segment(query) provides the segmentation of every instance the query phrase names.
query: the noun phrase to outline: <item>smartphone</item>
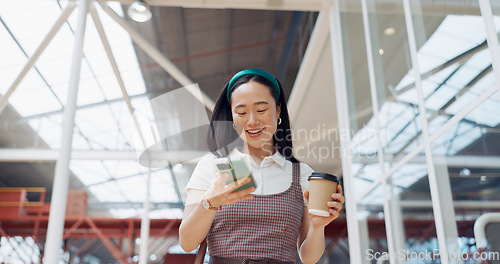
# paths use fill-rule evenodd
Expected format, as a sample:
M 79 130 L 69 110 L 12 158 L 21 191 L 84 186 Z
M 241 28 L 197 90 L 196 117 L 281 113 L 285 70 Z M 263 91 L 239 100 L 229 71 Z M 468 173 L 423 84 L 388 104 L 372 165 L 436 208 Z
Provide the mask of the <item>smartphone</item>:
M 225 185 L 235 182 L 238 184 L 237 181 L 241 179 L 246 177 L 250 177 L 251 181 L 247 183 L 242 185 L 233 191 L 237 191 L 246 189 L 252 187 L 256 188 L 257 186 L 254 178 L 252 174 L 245 161 L 240 159 L 236 160 L 231 160 L 227 158 L 219 158 L 215 160 L 217 172 L 218 170 L 220 174 L 224 173 L 228 173 L 229 177 L 225 181 Z

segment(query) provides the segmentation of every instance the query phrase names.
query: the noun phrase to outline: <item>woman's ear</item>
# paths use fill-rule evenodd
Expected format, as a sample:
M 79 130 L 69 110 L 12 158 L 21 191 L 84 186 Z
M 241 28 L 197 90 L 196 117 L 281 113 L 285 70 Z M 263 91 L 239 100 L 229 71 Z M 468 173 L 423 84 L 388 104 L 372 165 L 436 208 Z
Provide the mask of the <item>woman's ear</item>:
M 281 112 L 281 105 L 277 106 L 276 110 L 277 114 L 277 118 L 280 118 L 281 114 L 280 116 Z

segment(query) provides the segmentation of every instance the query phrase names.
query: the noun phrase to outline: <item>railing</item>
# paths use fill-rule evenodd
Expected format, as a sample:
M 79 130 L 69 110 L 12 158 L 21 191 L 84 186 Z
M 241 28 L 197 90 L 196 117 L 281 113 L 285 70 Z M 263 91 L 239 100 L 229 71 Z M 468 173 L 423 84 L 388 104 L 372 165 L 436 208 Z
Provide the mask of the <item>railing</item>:
M 496 255 L 493 255 L 493 259 L 488 259 L 481 263 L 491 263 L 491 260 L 500 261 L 499 252 L 490 252 L 488 249 L 489 243 L 486 237 L 486 226 L 491 223 L 496 223 L 500 224 L 500 213 L 487 213 L 480 216 L 476 221 L 474 225 L 474 234 L 478 251 L 482 253 L 496 253 Z
M 27 188 L 21 187 L 1 187 L 0 190 L 0 207 L 7 206 L 37 206 L 39 207 L 43 205 L 45 200 L 46 188 L 40 187 L 25 187 Z M 38 202 L 22 201 L 2 201 L 2 193 L 17 193 L 22 192 L 24 191 L 27 193 L 40 193 L 40 198 Z
M 35 215 L 41 215 L 44 213 L 43 209 L 49 205 L 44 203 L 46 192 L 46 188 L 40 187 L 7 187 L 9 188 L 2 187 L 0 190 L 0 208 L 5 207 L 18 207 L 28 214 Z M 27 197 L 22 197 L 17 201 L 4 201 L 6 195 L 1 195 L 7 193 L 23 193 L 21 192 L 30 193 L 40 193 L 39 201 L 27 201 L 23 200 Z
M 44 211 L 42 210 L 49 205 L 44 203 L 46 194 L 46 188 L 40 187 L 0 187 L 0 209 L 11 208 L 19 207 L 19 213 L 21 215 L 22 209 L 26 209 L 23 213 L 28 214 L 36 215 L 35 225 L 33 231 L 33 238 L 36 244 L 37 235 L 40 227 L 40 219 Z M 21 194 L 22 192 L 29 193 L 40 193 L 39 201 L 35 202 L 25 201 L 26 197 Z M 9 199 L 5 193 L 20 193 L 19 200 L 17 201 L 4 201 L 1 199 Z M 10 211 L 8 210 L 2 210 L 8 214 L 6 215 L 0 215 L 1 217 L 6 218 L 10 218 L 17 216 L 12 214 L 15 210 Z M 0 227 L 0 232 L 2 236 L 7 236 L 4 231 Z M 34 208 L 32 209 L 28 209 L 29 208 Z

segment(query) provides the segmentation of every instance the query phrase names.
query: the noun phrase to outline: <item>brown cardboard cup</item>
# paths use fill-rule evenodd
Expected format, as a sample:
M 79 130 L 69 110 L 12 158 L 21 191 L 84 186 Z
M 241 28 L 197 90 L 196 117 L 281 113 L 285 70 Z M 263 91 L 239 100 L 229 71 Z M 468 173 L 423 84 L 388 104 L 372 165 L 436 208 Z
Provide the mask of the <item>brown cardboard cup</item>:
M 338 177 L 330 174 L 318 172 L 314 172 L 308 177 L 309 183 L 309 198 L 308 213 L 321 216 L 330 216 L 329 208 L 327 204 L 328 202 L 333 200 L 332 193 L 337 193 L 337 186 L 339 183 Z

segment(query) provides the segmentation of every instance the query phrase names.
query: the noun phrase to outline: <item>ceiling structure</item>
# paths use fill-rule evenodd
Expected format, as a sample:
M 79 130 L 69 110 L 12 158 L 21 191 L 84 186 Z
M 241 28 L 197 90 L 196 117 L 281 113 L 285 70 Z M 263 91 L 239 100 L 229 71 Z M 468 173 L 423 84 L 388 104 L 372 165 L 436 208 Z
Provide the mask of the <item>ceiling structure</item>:
M 263 68 L 280 77 L 287 98 L 290 93 L 318 13 L 263 10 L 188 9 L 176 7 L 152 7 L 153 17 L 151 21 L 140 24 L 123 15 L 128 7 L 110 3 L 114 11 L 124 17 L 128 23 L 193 81 L 214 101 L 223 87 L 233 74 L 244 68 L 254 67 Z M 143 182 L 148 169 L 138 165 L 130 128 L 129 116 L 104 52 L 90 16 L 87 28 L 80 90 L 78 106 L 73 157 L 70 167 L 72 173 L 70 189 L 85 189 L 89 195 L 89 216 L 140 217 L 145 187 Z M 3 129 L 0 136 L 3 152 L 0 168 L 0 187 L 45 187 L 47 191 L 46 200 L 50 202 L 57 150 L 60 145 L 61 124 L 65 94 L 57 86 L 63 86 L 69 72 L 72 35 L 76 25 L 74 11 L 49 45 L 28 75 L 19 85 L 7 107 L 0 115 Z M 182 86 L 138 46 L 132 43 L 126 32 L 96 6 L 133 105 L 138 110 L 152 99 Z M 1 93 L 5 94 L 19 72 L 60 13 L 67 8 L 67 2 L 31 2 L 33 8 L 23 9 L 23 4 L 12 5 L 1 14 L 4 52 L 1 57 L 10 58 L 10 64 L 4 60 L 1 68 L 12 72 L 2 85 Z M 152 218 L 179 218 L 182 214 L 182 202 L 185 198 L 184 187 L 194 166 L 193 161 L 183 165 L 172 163 L 166 168 L 152 170 Z M 46 20 L 36 33 L 25 34 L 17 18 L 35 16 L 38 8 L 54 14 L 53 18 L 41 17 Z M 105 249 L 93 253 L 101 259 L 113 259 Z M 43 96 L 23 92 L 39 90 L 46 92 Z M 28 195 L 28 200 L 38 200 L 38 193 Z M 166 253 L 162 246 L 156 253 L 160 256 Z M 60 106 L 46 106 L 53 102 L 61 101 Z M 24 101 L 16 99 L 16 94 L 25 96 Z M 50 73 L 49 69 L 55 70 L 58 75 Z M 39 109 L 26 110 L 28 106 Z
M 112 4 L 112 8 L 205 93 L 213 102 L 233 74 L 244 68 L 256 67 L 265 69 L 276 75 L 283 85 L 288 102 L 294 131 L 296 156 L 319 171 L 341 174 L 340 151 L 337 131 L 337 116 L 333 83 L 330 41 L 327 22 L 315 12 L 322 1 L 313 1 L 307 6 L 301 5 L 296 12 L 291 1 L 262 1 L 254 3 L 252 11 L 247 2 L 233 3 L 218 6 L 217 1 L 151 1 L 153 16 L 152 20 L 139 24 L 124 15 L 130 1 L 123 1 L 124 5 Z M 144 179 L 147 169 L 138 165 L 127 111 L 99 39 L 89 18 L 84 62 L 88 67 L 83 70 L 75 133 L 74 151 L 90 151 L 79 155 L 72 162 L 71 188 L 86 190 L 90 194 L 89 215 L 124 217 L 139 216 Z M 12 154 L 0 152 L 0 186 L 19 187 L 44 187 L 48 189 L 47 201 L 50 199 L 56 156 L 50 149 L 58 149 L 66 85 L 75 19 L 73 13 L 48 51 L 30 72 L 13 96 L 9 106 L 0 114 L 0 144 L 4 150 L 21 150 L 20 158 L 9 160 Z M 0 62 L 0 68 L 5 75 L 0 92 L 4 94 L 52 24 L 68 3 L 48 1 L 29 2 L 34 6 L 26 9 L 22 4 L 0 11 L 3 55 L 10 60 Z M 158 96 L 172 91 L 183 86 L 128 37 L 127 33 L 97 7 L 133 105 L 138 108 Z M 349 28 L 348 40 L 353 72 L 353 97 L 356 101 L 352 123 L 358 132 L 369 128 L 372 115 L 361 15 L 355 1 L 347 1 L 345 21 Z M 164 169 L 153 169 L 152 200 L 154 209 L 151 217 L 164 218 L 177 218 L 181 216 L 181 204 L 185 197 L 183 189 L 194 166 L 192 161 L 184 164 L 172 162 Z M 396 90 L 405 88 L 401 84 L 409 69 L 398 66 L 407 64 L 404 43 L 403 19 L 390 1 L 386 1 L 385 12 L 378 20 L 380 30 L 396 25 L 394 39 L 381 38 L 379 45 L 399 56 L 383 57 L 381 62 L 387 70 L 386 80 Z M 493 165 L 487 168 L 470 168 L 473 177 L 465 178 L 460 174 L 462 168 L 459 162 L 449 165 L 452 189 L 456 196 L 465 199 L 472 193 L 490 195 L 488 199 L 495 200 L 494 193 L 499 193 L 499 169 L 492 160 Z M 454 155 L 500 157 L 499 123 L 478 123 L 472 117 L 463 121 L 465 126 L 477 127 L 480 134 L 464 134 L 467 144 L 456 148 Z M 426 200 L 430 196 L 426 172 L 411 179 L 411 184 L 402 187 L 402 197 Z M 46 25 L 33 34 L 19 20 L 33 14 L 37 8 L 47 10 L 55 17 L 42 16 Z M 450 14 L 478 16 L 474 1 L 460 6 L 443 1 L 436 3 Z M 437 34 L 447 17 L 441 13 L 432 13 L 425 24 L 427 38 Z M 400 103 L 412 110 L 412 102 L 403 96 L 386 96 L 392 92 L 388 87 L 381 103 Z M 483 39 L 444 59 L 443 64 L 471 52 L 470 58 L 482 50 L 470 50 L 482 44 Z M 363 169 L 368 176 L 371 168 L 366 156 L 369 152 L 360 151 L 359 160 L 365 161 Z M 374 141 L 364 138 L 357 141 L 361 145 L 372 146 Z M 477 70 L 474 75 L 486 80 L 492 76 Z M 392 156 L 396 161 L 405 151 L 398 148 Z M 418 129 L 407 141 L 408 145 L 419 137 Z M 441 109 L 441 116 L 448 118 L 455 113 Z M 37 88 L 55 97 L 42 97 Z M 488 184 L 481 183 L 479 178 L 488 175 Z M 402 120 L 388 114 L 388 118 L 396 123 Z M 9 52 L 20 54 L 15 60 L 12 56 Z M 430 10 L 428 5 L 423 5 L 423 10 Z M 372 210 L 376 212 L 381 208 L 376 206 Z
M 152 7 L 153 20 L 140 24 L 125 17 L 130 25 L 170 60 L 214 101 L 225 84 L 233 74 L 244 68 L 255 67 L 263 68 L 280 77 L 287 97 L 290 93 L 316 17 L 318 13 L 262 10 L 187 9 L 176 7 Z M 47 188 L 50 198 L 55 157 L 42 150 L 58 147 L 62 110 L 55 106 L 49 111 L 34 111 L 19 112 L 27 103 L 19 103 L 13 108 L 9 106 L 1 115 L 4 130 L 1 136 L 3 147 L 8 150 L 28 150 L 18 161 L 44 160 L 44 162 L 11 163 L 2 162 L 2 186 L 42 186 Z M 126 117 L 118 91 L 111 87 L 116 85 L 108 65 L 102 51 L 98 51 L 99 40 L 90 23 L 87 27 L 84 64 L 82 79 L 93 76 L 96 84 L 81 84 L 80 95 L 92 86 L 98 87 L 90 92 L 99 98 L 78 102 L 77 119 L 92 121 L 87 124 L 76 122 L 77 130 L 85 130 L 86 125 L 96 128 L 96 132 L 108 132 L 110 138 L 128 136 L 120 135 L 120 127 L 113 127 L 97 129 L 99 112 L 103 123 L 115 122 L 122 126 Z M 182 86 L 138 46 L 129 44 L 132 50 L 123 47 L 122 36 L 127 34 L 99 10 L 107 34 L 117 61 L 133 104 L 138 108 L 148 100 Z M 136 159 L 135 155 L 122 155 L 134 148 L 132 140 L 127 138 L 114 147 L 106 144 L 106 135 L 90 135 L 91 131 L 81 131 L 75 140 L 83 142 L 73 145 L 74 150 L 111 151 L 121 152 L 122 156 L 117 158 L 127 160 Z M 51 91 L 57 100 L 62 101 L 65 95 L 53 87 L 68 78 L 55 78 L 45 77 L 49 66 L 43 56 L 30 73 L 36 75 L 47 83 L 26 84 L 26 80 L 22 81 L 11 101 L 16 101 L 16 93 L 24 95 L 23 90 L 39 88 Z M 30 12 L 22 10 L 20 5 L 2 13 L 6 39 L 17 39 L 10 48 L 26 50 L 27 41 L 19 37 L 13 16 Z M 114 177 L 108 176 L 86 182 L 87 177 L 72 177 L 72 188 L 84 188 L 93 193 L 89 188 Z M 39 7 L 56 12 L 65 8 L 65 2 L 44 1 Z M 68 30 L 70 35 L 75 26 L 74 11 L 68 23 L 60 31 Z M 45 53 L 51 54 L 53 45 L 63 45 L 57 34 Z M 136 58 L 135 66 L 128 65 L 129 58 L 121 62 L 122 54 Z M 19 167 L 27 169 L 24 173 L 14 171 L 8 174 L 8 167 Z M 130 176 L 141 176 L 141 168 L 129 171 Z M 2 88 L 4 93 L 10 85 L 9 81 L 16 77 L 13 73 Z M 48 130 L 42 128 L 47 125 L 45 119 L 56 124 Z M 121 7 L 114 5 L 115 12 L 123 14 Z M 81 159 L 85 162 L 93 157 L 91 153 Z M 143 80 L 143 84 L 135 82 L 138 76 Z M 26 96 L 28 100 L 37 101 L 33 96 Z M 78 168 L 86 165 L 71 167 L 73 173 Z M 3 161 L 13 157 L 6 153 Z M 104 156 L 114 154 L 109 152 L 95 157 Z M 114 117 L 110 121 L 102 115 Z M 104 169 L 110 170 L 109 165 L 103 165 Z M 46 180 L 33 181 L 33 177 Z M 48 167 L 44 173 L 37 171 Z M 35 48 L 31 46 L 26 55 Z M 117 31 L 121 31 L 120 36 L 115 36 Z M 114 133 L 105 129 L 116 129 Z M 28 75 L 27 79 L 38 78 Z M 22 59 L 16 65 L 23 65 Z M 79 115 L 87 111 L 89 115 Z M 111 113 L 105 113 L 107 107 Z M 61 52 L 60 57 L 66 56 Z

